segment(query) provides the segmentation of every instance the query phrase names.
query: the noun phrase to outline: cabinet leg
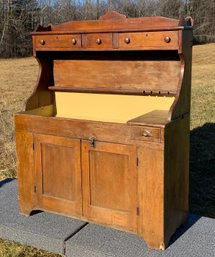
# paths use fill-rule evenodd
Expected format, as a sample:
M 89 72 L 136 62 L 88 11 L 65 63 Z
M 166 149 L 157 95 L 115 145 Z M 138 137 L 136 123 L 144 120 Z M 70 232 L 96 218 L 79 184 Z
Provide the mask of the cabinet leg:
M 33 211 L 34 212 L 36 210 L 38 210 L 34 204 L 30 202 L 30 203 L 23 200 L 25 199 L 19 199 L 19 214 L 20 214 L 27 217 L 31 215 Z
M 19 204 L 19 214 L 20 214 L 27 217 L 31 215 L 31 212 L 34 210 L 31 208 L 23 208 L 21 204 Z
M 159 234 L 158 230 L 156 231 L 148 231 L 142 230 L 140 234 L 140 235 L 144 240 L 149 248 L 153 249 L 157 249 L 164 250 L 169 246 L 172 238 L 176 232 L 178 228 L 180 228 L 184 226 L 186 227 L 187 225 L 188 216 L 186 213 L 181 219 L 181 220 L 178 224 L 180 225 L 175 225 L 171 230 L 164 232 L 160 232 Z
M 44 212 L 41 210 L 36 208 L 32 208 L 28 210 L 27 209 L 21 210 L 23 209 L 19 209 L 19 214 L 26 217 L 32 216 L 41 212 Z
M 24 212 L 20 210 L 19 214 L 26 217 L 29 217 L 31 213 L 31 211 L 28 211 Z
M 169 237 L 169 239 L 165 239 L 160 237 L 153 236 L 152 234 L 148 233 L 148 235 L 141 236 L 146 243 L 149 248 L 154 249 L 160 250 L 164 250 L 168 247 L 170 239 Z

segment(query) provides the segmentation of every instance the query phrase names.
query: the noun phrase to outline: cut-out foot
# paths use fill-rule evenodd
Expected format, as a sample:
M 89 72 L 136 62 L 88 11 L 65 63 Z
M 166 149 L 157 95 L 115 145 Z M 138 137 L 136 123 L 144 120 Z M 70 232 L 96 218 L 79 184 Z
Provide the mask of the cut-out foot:
M 42 211 L 37 209 L 33 209 L 32 211 L 32 209 L 28 210 L 24 210 L 20 209 L 19 213 L 22 215 L 27 217 L 35 215 L 39 213 L 44 212 Z
M 151 249 L 162 250 L 162 251 L 166 249 L 169 245 L 170 241 L 170 238 L 165 238 L 161 235 L 162 236 L 157 236 L 154 234 L 150 233 L 144 236 L 141 236 L 142 239 L 146 242 L 147 246 Z

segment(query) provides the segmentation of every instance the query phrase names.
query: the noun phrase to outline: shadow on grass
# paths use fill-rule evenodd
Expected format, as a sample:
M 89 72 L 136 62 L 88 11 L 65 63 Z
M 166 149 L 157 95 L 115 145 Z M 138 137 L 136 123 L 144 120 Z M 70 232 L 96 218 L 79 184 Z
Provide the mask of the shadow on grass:
M 0 188 L 4 186 L 4 185 L 13 181 L 15 179 L 10 178 L 6 178 L 8 179 L 5 179 L 1 181 L 0 182 Z
M 196 128 L 191 131 L 190 140 L 190 212 L 196 214 L 205 216 L 215 218 L 215 123 L 207 123 L 200 127 Z

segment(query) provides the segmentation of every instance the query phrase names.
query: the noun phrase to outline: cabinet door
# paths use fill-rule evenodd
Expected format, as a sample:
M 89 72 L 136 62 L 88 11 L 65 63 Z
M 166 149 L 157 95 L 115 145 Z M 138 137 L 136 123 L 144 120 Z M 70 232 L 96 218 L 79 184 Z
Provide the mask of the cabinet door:
M 136 215 L 137 199 L 136 194 L 137 188 L 136 180 L 137 176 L 136 161 L 136 147 L 129 145 L 114 144 L 110 143 L 98 142 L 92 145 L 87 141 L 83 141 L 82 148 L 83 198 L 83 210 L 84 216 L 93 221 L 103 224 L 107 224 L 116 227 L 120 227 L 127 230 L 136 231 L 136 225 L 137 219 Z
M 73 216 L 82 216 L 82 202 L 80 162 L 80 140 L 76 139 L 70 139 L 63 137 L 37 134 L 34 138 L 35 151 L 34 149 L 35 156 L 36 182 L 36 190 L 38 202 L 38 207 L 42 209 L 47 210 L 64 213 Z

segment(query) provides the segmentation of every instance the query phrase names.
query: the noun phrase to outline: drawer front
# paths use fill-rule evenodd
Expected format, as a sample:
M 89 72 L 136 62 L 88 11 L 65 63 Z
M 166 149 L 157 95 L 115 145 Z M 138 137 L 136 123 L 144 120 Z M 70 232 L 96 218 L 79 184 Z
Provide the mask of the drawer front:
M 176 49 L 178 48 L 178 32 L 176 31 L 163 31 L 159 32 L 152 32 L 124 33 L 120 33 L 119 36 L 119 48 L 123 48 L 127 49 L 132 48 L 147 48 L 151 49 L 155 48 Z
M 112 48 L 112 33 L 98 33 L 94 34 L 87 34 L 85 40 L 86 44 L 85 42 L 87 48 L 103 49 L 106 48 Z
M 131 139 L 136 140 L 151 141 L 155 141 L 160 142 L 161 138 L 161 133 L 160 128 L 144 127 L 140 126 L 142 127 L 133 127 L 131 131 Z
M 81 35 L 75 34 L 71 35 L 52 35 L 36 36 L 35 39 L 35 45 L 37 50 L 50 50 L 77 49 L 81 48 Z

